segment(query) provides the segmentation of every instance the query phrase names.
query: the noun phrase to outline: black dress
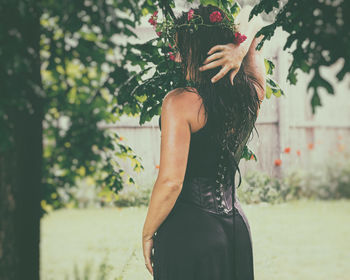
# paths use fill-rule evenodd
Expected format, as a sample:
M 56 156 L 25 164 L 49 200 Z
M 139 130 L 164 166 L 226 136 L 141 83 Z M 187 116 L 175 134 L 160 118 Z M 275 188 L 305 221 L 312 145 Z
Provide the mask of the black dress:
M 233 196 L 234 176 L 225 179 L 226 185 L 225 190 L 219 193 L 215 187 L 217 167 L 220 162 L 218 147 L 209 140 L 209 128 L 207 124 L 197 132 L 191 134 L 191 140 L 185 177 L 181 192 L 172 210 L 153 236 L 154 244 L 153 264 L 154 280 L 250 280 L 254 279 L 252 244 L 250 228 L 246 217 L 240 205 L 239 200 L 235 198 L 234 209 L 235 214 L 233 214 L 232 207 Z M 247 133 L 237 151 L 238 162 L 243 149 L 251 131 L 252 126 L 247 128 Z M 159 125 L 161 130 L 161 120 L 159 116 Z

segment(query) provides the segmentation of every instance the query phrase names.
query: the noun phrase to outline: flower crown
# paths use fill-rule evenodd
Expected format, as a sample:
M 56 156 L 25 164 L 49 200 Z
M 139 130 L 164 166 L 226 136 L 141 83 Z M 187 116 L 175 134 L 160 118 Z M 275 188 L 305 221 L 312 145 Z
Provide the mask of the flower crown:
M 239 45 L 247 39 L 247 37 L 239 32 L 233 15 L 218 9 L 209 14 L 209 20 L 211 24 L 205 23 L 206 22 L 201 15 L 195 14 L 195 10 L 191 9 L 187 13 L 187 22 L 182 24 L 175 24 L 173 19 L 169 15 L 165 16 L 164 22 L 158 22 L 158 11 L 155 11 L 148 21 L 153 27 L 160 39 L 160 40 L 157 44 L 158 47 L 167 46 L 173 50 L 168 52 L 167 54 L 171 60 L 175 60 L 175 54 L 174 56 L 175 46 L 175 37 L 176 31 L 182 28 L 187 28 L 190 34 L 192 34 L 197 31 L 199 26 L 214 27 L 220 26 L 232 30 L 234 33 L 234 43 Z M 239 9 L 239 6 L 234 6 L 231 8 Z

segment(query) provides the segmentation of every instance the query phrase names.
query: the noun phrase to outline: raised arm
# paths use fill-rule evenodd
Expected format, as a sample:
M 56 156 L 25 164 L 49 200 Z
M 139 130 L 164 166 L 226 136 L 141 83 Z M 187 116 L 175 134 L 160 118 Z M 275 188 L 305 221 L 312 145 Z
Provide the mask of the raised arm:
M 212 83 L 216 82 L 226 75 L 230 70 L 230 79 L 232 84 L 234 78 L 241 66 L 242 62 L 244 58 L 247 54 L 254 39 L 257 32 L 264 26 L 264 22 L 260 16 L 255 16 L 249 21 L 248 21 L 252 6 L 245 6 L 241 11 L 237 17 L 236 21 L 239 25 L 239 29 L 240 33 L 246 35 L 247 39 L 242 43 L 238 45 L 231 43 L 224 45 L 216 45 L 208 52 L 209 56 L 204 62 L 202 67 L 200 67 L 200 71 L 204 71 L 210 69 L 220 66 L 222 67 L 219 73 L 212 78 Z
M 259 36 L 258 38 L 254 38 L 250 47 L 247 54 L 243 60 L 242 64 L 245 72 L 253 83 L 257 91 L 260 102 L 261 103 L 265 96 L 266 84 L 266 72 L 263 53 L 262 54 L 262 50 L 256 51 L 256 47 L 263 37 L 264 36 Z

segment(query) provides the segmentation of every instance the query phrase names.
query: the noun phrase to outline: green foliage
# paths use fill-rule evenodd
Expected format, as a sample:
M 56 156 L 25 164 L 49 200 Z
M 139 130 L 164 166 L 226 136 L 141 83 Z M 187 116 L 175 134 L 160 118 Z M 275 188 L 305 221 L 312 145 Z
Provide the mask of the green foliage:
M 0 75 L 1 79 L 0 114 L 0 150 L 5 151 L 14 147 L 14 119 L 19 112 L 42 115 L 43 123 L 43 196 L 42 205 L 58 208 L 62 206 L 55 190 L 59 187 L 73 187 L 79 178 L 90 177 L 101 187 L 115 193 L 122 189 L 124 183 L 121 175 L 123 171 L 120 167 L 116 157 L 130 157 L 134 169 L 138 171 L 143 169 L 140 160 L 128 146 L 122 143 L 118 134 L 109 132 L 100 126 L 104 123 L 115 123 L 121 114 L 134 115 L 139 113 L 142 103 L 131 95 L 124 99 L 116 94 L 116 87 L 129 79 L 130 73 L 114 54 L 123 48 L 121 40 L 115 40 L 115 34 L 131 37 L 136 37 L 133 29 L 142 17 L 142 8 L 151 10 L 155 7 L 146 3 L 140 6 L 138 1 L 67 1 L 63 2 L 47 1 L 14 1 L 2 2 L 0 10 L 5 21 L 0 28 L 0 52 L 2 64 Z M 11 15 L 17 15 L 16 20 L 11 20 Z M 28 36 L 29 29 L 34 36 Z
M 253 157 L 256 162 L 257 160 L 257 158 L 253 151 L 246 145 L 243 149 L 242 157 L 240 158 L 244 158 L 246 160 L 251 160 L 252 158 Z
M 89 280 L 106 280 L 111 279 L 110 275 L 113 269 L 113 266 L 108 264 L 107 261 L 108 259 L 107 254 L 99 265 L 97 269 L 97 274 L 93 279 L 92 274 L 92 268 L 93 262 L 89 261 L 85 263 L 83 271 L 80 273 L 77 263 L 74 263 L 73 274 L 73 278 L 70 278 L 68 273 L 65 274 L 65 280 L 71 280 L 69 279 L 76 280 L 82 280 L 80 279 Z
M 112 39 L 114 34 L 123 34 L 129 37 L 137 37 L 132 30 L 142 14 L 137 2 L 130 1 L 123 3 L 123 8 L 112 2 L 86 1 L 82 3 L 73 1 L 68 3 L 63 10 L 61 5 L 50 3 L 44 4 L 44 12 L 41 18 L 41 50 L 43 87 L 48 96 L 45 110 L 46 116 L 44 121 L 45 129 L 44 134 L 46 141 L 44 153 L 44 186 L 46 202 L 51 204 L 55 207 L 60 207 L 59 199 L 53 199 L 50 195 L 57 187 L 65 185 L 75 186 L 77 178 L 92 177 L 103 190 L 117 193 L 123 186 L 122 175 L 123 171 L 115 157 L 129 157 L 132 161 L 135 170 L 143 169 L 138 157 L 133 153 L 132 149 L 122 143 L 118 134 L 109 132 L 100 128 L 98 124 L 102 122 L 113 123 L 123 114 L 137 114 L 139 110 L 138 102 L 130 102 L 115 94 L 116 85 L 120 84 L 129 78 L 129 72 L 115 62 L 114 53 L 116 48 L 123 48 Z M 135 12 L 131 15 L 127 9 L 131 9 Z M 116 19 L 117 11 L 121 16 Z
M 118 199 L 115 201 L 114 205 L 118 207 L 143 206 L 148 206 L 152 190 L 154 184 L 149 184 L 149 185 L 125 187 L 118 195 Z
M 200 0 L 200 3 L 205 6 L 210 5 L 208 4 L 218 7 L 227 13 L 227 14 L 230 18 L 232 22 L 234 22 L 234 18 L 237 16 L 241 9 L 239 3 L 233 0 Z
M 241 201 L 248 204 L 265 202 L 268 203 L 277 203 L 300 199 L 319 199 L 323 200 L 338 199 L 350 199 L 350 161 L 341 164 L 333 162 L 325 166 L 312 168 L 307 171 L 299 169 L 290 171 L 287 175 L 280 179 L 259 171 L 250 171 L 243 177 L 242 184 L 238 191 L 238 196 Z
M 269 59 L 264 59 L 266 72 L 266 97 L 268 100 L 271 96 L 271 94 L 272 94 L 277 97 L 280 97 L 281 95 L 285 95 L 283 91 L 277 83 L 272 79 L 273 70 L 275 67 L 275 66 L 272 61 L 268 60 Z
M 311 106 L 314 114 L 317 106 L 322 106 L 319 88 L 323 88 L 330 94 L 334 94 L 333 86 L 324 78 L 320 74 L 320 68 L 330 66 L 336 62 L 341 58 L 345 59 L 342 68 L 337 74 L 337 80 L 342 81 L 344 77 L 350 70 L 350 64 L 347 58 L 350 56 L 350 32 L 348 18 L 350 11 L 350 6 L 347 1 L 325 1 L 311 0 L 307 2 L 300 0 L 289 0 L 281 7 L 282 1 L 274 0 L 260 0 L 259 4 L 256 5 L 251 12 L 250 18 L 263 12 L 269 13 L 273 11 L 277 12 L 274 22 L 261 29 L 257 34 L 258 37 L 262 34 L 265 36 L 256 49 L 260 49 L 266 40 L 270 40 L 274 34 L 275 28 L 280 27 L 290 34 L 284 46 L 284 50 L 290 49 L 293 57 L 293 61 L 289 68 L 287 80 L 292 84 L 296 84 L 297 80 L 297 70 L 309 73 L 313 70 L 313 77 L 308 86 L 308 90 L 312 90 Z

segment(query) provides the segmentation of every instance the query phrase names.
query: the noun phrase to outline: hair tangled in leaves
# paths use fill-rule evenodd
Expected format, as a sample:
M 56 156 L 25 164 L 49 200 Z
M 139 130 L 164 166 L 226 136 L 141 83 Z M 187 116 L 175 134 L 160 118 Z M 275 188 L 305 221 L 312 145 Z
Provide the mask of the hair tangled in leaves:
M 207 26 L 199 25 L 196 31 L 191 30 L 187 27 L 180 27 L 176 29 L 177 39 L 177 47 L 181 60 L 182 67 L 185 77 L 190 74 L 191 80 L 195 82 L 197 91 L 202 98 L 206 116 L 207 124 L 214 133 L 212 134 L 220 144 L 223 151 L 230 151 L 222 153 L 224 156 L 235 153 L 238 147 L 246 137 L 247 133 L 247 125 L 255 122 L 257 115 L 257 110 L 260 105 L 256 89 L 244 71 L 244 63 L 240 68 L 234 79 L 232 87 L 228 74 L 214 84 L 210 79 L 218 73 L 219 68 L 212 69 L 204 71 L 199 71 L 199 67 L 201 66 L 208 55 L 208 51 L 215 45 L 221 45 L 234 42 L 234 31 L 224 27 L 218 26 Z M 200 15 L 204 20 L 205 24 L 215 25 L 215 23 L 211 23 L 209 17 L 213 11 L 220 11 L 223 16 L 226 16 L 224 12 L 218 8 L 210 5 L 206 6 L 200 5 L 197 9 L 193 9 L 195 14 Z M 175 24 L 180 25 L 188 22 L 187 12 L 183 12 L 179 17 L 175 18 Z M 237 157 L 234 161 L 237 169 L 238 167 Z M 256 125 L 252 124 L 256 131 Z

